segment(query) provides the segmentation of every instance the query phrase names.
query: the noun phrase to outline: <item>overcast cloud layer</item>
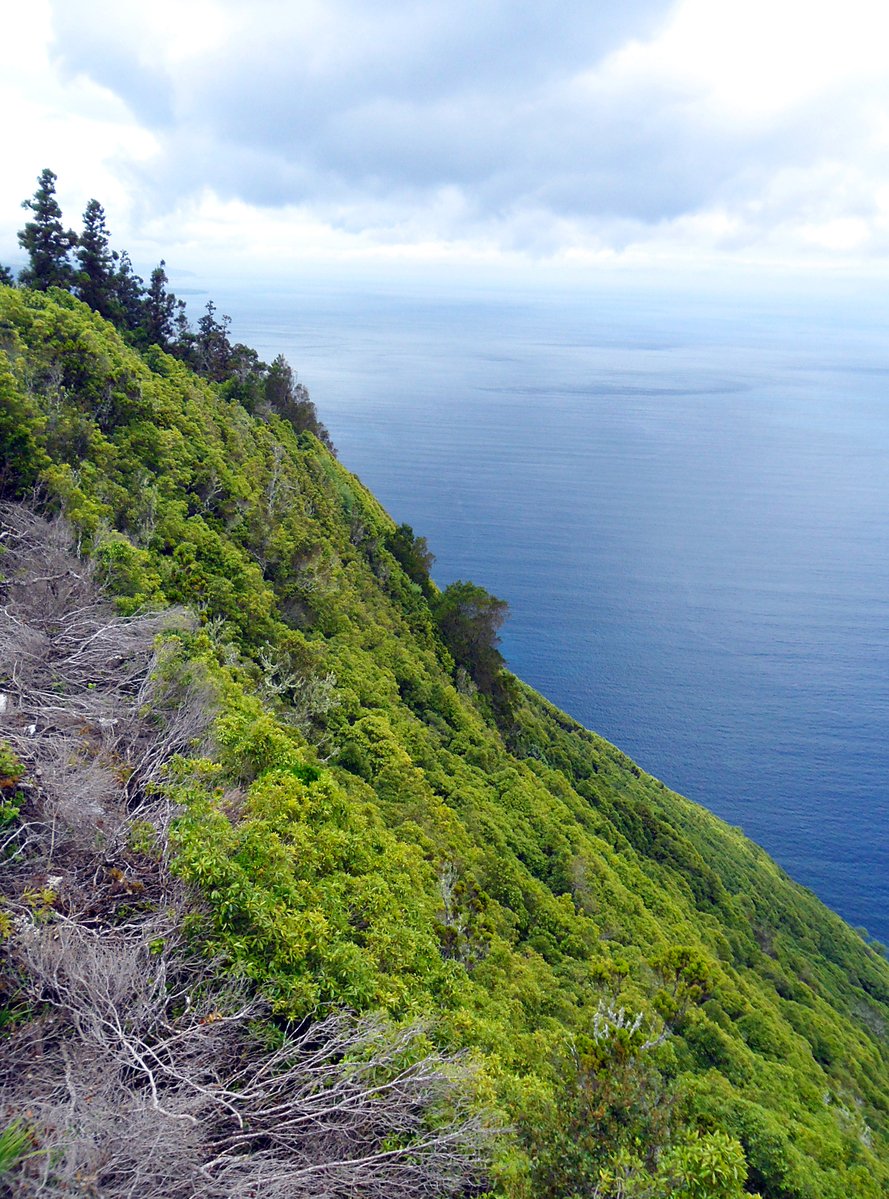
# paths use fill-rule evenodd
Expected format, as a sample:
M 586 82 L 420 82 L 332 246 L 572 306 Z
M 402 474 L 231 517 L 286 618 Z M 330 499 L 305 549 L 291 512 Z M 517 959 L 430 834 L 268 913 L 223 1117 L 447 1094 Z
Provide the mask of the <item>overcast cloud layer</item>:
M 138 254 L 178 253 L 197 265 L 220 253 L 256 267 L 329 259 L 688 263 L 725 261 L 880 266 L 889 248 L 889 13 L 883 0 L 622 0 L 621 4 L 544 5 L 515 0 L 227 0 L 156 0 L 153 6 L 121 0 L 6 0 L 8 43 L 18 48 L 0 84 L 0 104 L 16 117 L 4 134 L 5 179 L 0 185 L 0 261 L 13 257 L 20 202 L 46 164 L 58 171 L 60 195 L 72 224 L 91 194 L 105 203 L 114 234 Z

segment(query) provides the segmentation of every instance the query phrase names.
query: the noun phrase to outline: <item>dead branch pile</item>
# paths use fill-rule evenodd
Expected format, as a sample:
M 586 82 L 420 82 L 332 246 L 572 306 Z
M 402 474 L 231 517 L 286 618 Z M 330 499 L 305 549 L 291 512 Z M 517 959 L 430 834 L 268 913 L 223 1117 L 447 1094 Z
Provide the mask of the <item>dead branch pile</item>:
M 135 876 L 148 867 L 126 851 L 133 818 L 146 815 L 163 824 L 162 806 L 151 790 L 170 755 L 192 748 L 206 733 L 213 719 L 213 697 L 205 681 L 174 664 L 170 650 L 157 640 L 161 632 L 188 625 L 185 613 L 170 611 L 121 616 L 103 593 L 92 564 L 71 552 L 71 531 L 63 520 L 47 521 L 22 506 L 7 505 L 0 509 L 0 569 L 5 577 L 0 587 L 0 737 L 28 767 L 22 819 L 0 839 L 0 850 L 5 856 L 3 892 L 13 900 L 16 881 L 43 886 L 53 877 L 60 908 L 72 915 L 103 880 L 121 884 L 120 871 L 139 889 L 148 881 Z
M 10 1192 L 13 1197 L 94 1195 L 107 1199 L 154 1195 L 170 1199 L 226 1199 L 237 1196 L 289 1199 L 344 1196 L 390 1199 L 464 1194 L 482 1175 L 488 1131 L 466 1102 L 466 1069 L 435 1054 L 417 1055 L 418 1028 L 390 1033 L 382 1023 L 335 1014 L 267 1044 L 255 1029 L 262 1006 L 236 987 L 207 982 L 206 964 L 191 960 L 178 943 L 174 924 L 159 920 L 128 928 L 98 931 L 67 921 L 19 929 L 13 955 L 30 1000 L 47 1014 L 12 1035 L 0 1056 L 0 1085 L 10 1110 L 25 1111 L 36 1129 L 37 1153 L 22 1165 Z

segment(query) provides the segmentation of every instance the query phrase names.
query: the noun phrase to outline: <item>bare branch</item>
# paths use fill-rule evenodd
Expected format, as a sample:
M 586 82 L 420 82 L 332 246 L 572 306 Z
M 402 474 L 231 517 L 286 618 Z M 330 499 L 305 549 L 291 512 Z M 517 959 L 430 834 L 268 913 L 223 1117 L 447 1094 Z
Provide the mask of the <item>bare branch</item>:
M 44 1162 L 21 1167 L 31 1182 L 42 1171 L 42 1194 L 63 1196 L 62 1180 L 86 1168 L 104 1199 L 129 1194 L 119 1173 L 122 1159 L 131 1171 L 134 1148 L 125 1151 L 119 1113 L 134 1112 L 140 1137 L 151 1130 L 140 1164 L 140 1178 L 165 1171 L 163 1194 L 212 1198 L 251 1194 L 286 1197 L 350 1195 L 379 1199 L 453 1195 L 482 1180 L 493 1130 L 471 1105 L 471 1071 L 465 1062 L 434 1053 L 416 1054 L 423 1027 L 391 1031 L 382 1022 L 339 1013 L 285 1034 L 271 1050 L 251 1031 L 263 1008 L 241 988 L 201 985 L 207 966 L 189 959 L 178 944 L 175 917 L 127 929 L 91 931 L 72 921 L 21 925 L 12 950 L 33 1002 L 46 1005 L 57 1014 L 22 1096 L 20 1073 L 0 1058 L 0 1099 L 37 1110 L 40 1145 L 52 1145 L 56 1181 Z M 149 1165 L 153 1145 L 164 1161 Z M 170 1146 L 182 1156 L 174 1170 Z M 68 1129 L 69 1141 L 58 1136 L 60 1124 Z

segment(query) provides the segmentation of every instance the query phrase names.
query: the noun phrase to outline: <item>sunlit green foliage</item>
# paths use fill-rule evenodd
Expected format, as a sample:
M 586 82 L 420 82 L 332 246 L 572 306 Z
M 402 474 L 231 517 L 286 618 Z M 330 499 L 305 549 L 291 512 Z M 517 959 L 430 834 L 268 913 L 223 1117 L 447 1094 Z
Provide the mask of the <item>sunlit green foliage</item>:
M 0 741 L 0 830 L 19 816 L 24 797 L 18 786 L 25 771 L 24 766 L 7 743 Z
M 511 1128 L 499 1160 L 498 1187 L 515 1199 L 546 1195 L 737 1196 L 745 1187 L 769 1199 L 841 1199 L 889 1194 L 889 967 L 883 958 L 738 832 L 679 797 L 501 669 L 495 636 L 502 609 L 480 589 L 439 592 L 428 578 L 428 548 L 406 527 L 397 528 L 364 487 L 274 399 L 205 383 L 155 346 L 140 356 L 94 313 L 65 293 L 0 288 L 0 427 L 3 493 L 8 498 L 40 486 L 47 507 L 64 509 L 125 613 L 145 604 L 182 603 L 199 613 L 199 631 L 179 634 L 179 653 L 202 667 L 218 692 L 220 709 L 213 745 L 179 766 L 170 786 L 182 809 L 174 834 L 179 872 L 204 896 L 206 919 L 192 930 L 208 951 L 246 971 L 288 1016 L 340 1005 L 434 1018 L 432 1035 L 479 1058 L 482 1080 Z M 636 1030 L 596 1039 L 602 1003 L 643 1015 Z
M 0 1131 L 0 1181 L 10 1169 L 33 1149 L 30 1135 L 26 1126 L 21 1120 L 14 1120 Z

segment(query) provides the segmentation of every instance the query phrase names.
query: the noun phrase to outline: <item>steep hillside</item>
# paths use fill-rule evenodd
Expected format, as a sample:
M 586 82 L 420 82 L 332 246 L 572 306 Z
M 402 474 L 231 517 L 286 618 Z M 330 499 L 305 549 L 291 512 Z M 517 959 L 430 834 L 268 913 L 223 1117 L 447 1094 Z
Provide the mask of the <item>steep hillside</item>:
M 428 1039 L 445 1055 L 466 1049 L 476 1062 L 476 1100 L 501 1113 L 490 1184 L 508 1196 L 735 1195 L 741 1185 L 774 1199 L 889 1195 L 889 963 L 738 832 L 644 774 L 628 758 L 485 659 L 479 670 L 444 628 L 441 597 L 386 512 L 320 441 L 268 410 L 255 412 L 154 347 L 139 356 L 109 325 L 69 295 L 0 288 L 0 485 L 3 497 L 64 515 L 122 617 L 173 605 L 197 615 L 161 631 L 172 656 L 200 672 L 216 713 L 209 740 L 192 739 L 158 778 L 179 807 L 169 835 L 172 868 L 194 899 L 184 930 L 205 953 L 270 1001 L 278 1025 L 345 1008 L 402 1023 L 429 1018 Z M 34 1018 L 7 979 L 10 1028 Z M 50 887 L 40 919 L 65 920 L 64 906 Z M 6 889 L 9 909 L 20 913 L 26 880 Z M 8 791 L 28 774 L 7 772 Z

